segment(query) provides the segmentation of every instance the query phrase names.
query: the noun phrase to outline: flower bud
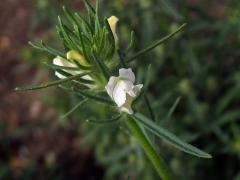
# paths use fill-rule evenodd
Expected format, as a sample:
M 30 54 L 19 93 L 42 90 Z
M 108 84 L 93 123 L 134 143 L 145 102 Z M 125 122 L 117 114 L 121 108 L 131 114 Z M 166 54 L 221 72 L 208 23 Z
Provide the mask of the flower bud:
M 68 51 L 66 55 L 67 57 L 67 59 L 72 60 L 76 60 L 79 64 L 83 66 L 88 66 L 86 67 L 90 66 L 84 57 L 85 56 L 83 56 L 76 51 L 75 50 L 71 50 L 69 51 Z
M 116 31 L 116 27 L 119 20 L 116 16 L 112 16 L 107 19 L 107 20 L 109 24 L 114 37 L 115 43 L 116 48 L 118 45 L 118 37 Z
M 58 56 L 53 59 L 53 64 L 59 66 L 66 67 L 70 67 L 77 68 L 76 64 L 72 63 L 65 59 L 59 56 Z M 78 70 L 62 70 L 72 75 L 75 75 L 80 74 L 84 72 L 85 71 L 80 69 Z M 58 78 L 62 79 L 66 78 L 65 76 L 60 73 L 56 71 L 55 74 Z M 86 75 L 81 78 L 88 80 L 94 80 L 88 75 Z M 82 84 L 90 88 L 92 88 L 95 86 L 88 84 Z

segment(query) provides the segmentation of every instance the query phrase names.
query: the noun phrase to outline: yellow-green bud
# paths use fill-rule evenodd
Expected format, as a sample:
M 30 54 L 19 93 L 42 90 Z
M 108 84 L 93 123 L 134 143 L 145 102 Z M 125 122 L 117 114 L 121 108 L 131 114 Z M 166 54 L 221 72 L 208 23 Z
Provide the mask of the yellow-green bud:
M 116 31 L 116 27 L 118 22 L 118 18 L 116 16 L 112 16 L 107 19 L 107 20 L 109 24 L 114 37 L 115 43 L 116 48 L 118 45 L 118 37 Z
M 72 60 L 76 60 L 80 65 L 89 67 L 90 65 L 86 60 L 84 57 L 85 56 L 83 56 L 76 51 L 75 50 L 72 50 L 68 51 L 66 55 L 67 55 L 67 59 Z

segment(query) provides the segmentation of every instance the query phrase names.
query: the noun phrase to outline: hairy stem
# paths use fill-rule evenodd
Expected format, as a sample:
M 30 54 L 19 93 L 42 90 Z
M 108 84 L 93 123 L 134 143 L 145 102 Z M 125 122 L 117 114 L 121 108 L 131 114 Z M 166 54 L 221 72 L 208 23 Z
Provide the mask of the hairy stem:
M 172 180 L 168 168 L 165 163 L 161 156 L 157 154 L 152 145 L 149 141 L 148 139 L 135 120 L 129 115 L 126 115 L 125 117 L 125 121 L 130 129 L 141 145 L 145 152 L 152 164 L 155 168 L 162 180 Z

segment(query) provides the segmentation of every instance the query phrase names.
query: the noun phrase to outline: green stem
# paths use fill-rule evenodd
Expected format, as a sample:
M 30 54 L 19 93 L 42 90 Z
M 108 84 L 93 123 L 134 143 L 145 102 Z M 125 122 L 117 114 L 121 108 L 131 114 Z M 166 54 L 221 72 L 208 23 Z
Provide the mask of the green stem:
M 170 175 L 169 171 L 163 159 L 157 153 L 154 149 L 152 145 L 147 138 L 144 133 L 141 129 L 137 123 L 130 115 L 126 115 L 125 117 L 125 121 L 130 129 L 141 145 L 149 159 L 155 168 L 162 180 L 170 180 L 172 179 Z

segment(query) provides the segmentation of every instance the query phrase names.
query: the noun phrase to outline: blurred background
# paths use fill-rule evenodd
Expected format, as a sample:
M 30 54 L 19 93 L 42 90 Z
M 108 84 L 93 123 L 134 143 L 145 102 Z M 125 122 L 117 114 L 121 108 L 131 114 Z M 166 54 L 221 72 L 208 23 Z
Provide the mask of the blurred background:
M 240 180 L 240 49 L 240 2 L 236 0 L 139 0 L 100 0 L 101 17 L 107 17 L 113 14 L 119 17 L 120 21 L 118 32 L 121 40 L 120 46 L 125 47 L 129 40 L 130 30 L 135 30 L 137 37 L 135 51 L 145 47 L 153 41 L 161 38 L 174 30 L 184 22 L 188 23 L 187 27 L 176 36 L 135 62 L 130 64 L 138 76 L 138 82 L 143 82 L 148 64 L 152 64 L 150 85 L 148 94 L 160 124 L 164 120 L 164 126 L 183 139 L 212 154 L 214 158 L 209 160 L 196 158 L 183 153 L 156 139 L 157 146 L 164 156 L 176 179 L 183 180 Z M 135 140 L 121 124 L 90 124 L 86 122 L 86 118 L 97 117 L 101 119 L 109 114 L 107 107 L 90 102 L 79 108 L 68 116 L 63 116 L 78 103 L 78 98 L 56 87 L 32 92 L 13 92 L 16 86 L 33 84 L 50 81 L 56 79 L 53 72 L 43 65 L 43 61 L 51 61 L 53 57 L 29 46 L 28 41 L 34 41 L 43 40 L 54 47 L 60 47 L 59 42 L 56 36 L 55 26 L 58 14 L 62 14 L 61 7 L 64 4 L 84 14 L 85 10 L 81 0 L 62 1 L 56 0 L 1 0 L 0 7 L 0 173 L 0 179 L 52 179 L 57 180 L 74 179 L 143 179 L 150 180 L 159 178 Z M 181 100 L 170 119 L 166 115 L 178 96 Z

